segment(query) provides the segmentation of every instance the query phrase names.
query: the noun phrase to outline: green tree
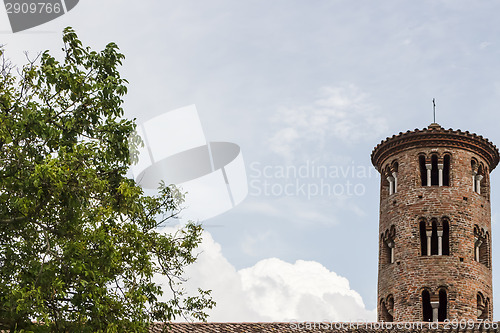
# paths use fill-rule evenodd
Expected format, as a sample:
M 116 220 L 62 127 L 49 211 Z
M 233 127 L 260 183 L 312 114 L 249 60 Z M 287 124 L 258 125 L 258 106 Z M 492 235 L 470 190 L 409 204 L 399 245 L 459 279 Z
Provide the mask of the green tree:
M 135 182 L 126 176 L 130 163 L 137 159 L 137 148 L 142 142 L 135 134 L 135 121 L 123 119 L 122 98 L 127 93 L 126 82 L 117 71 L 124 57 L 113 42 L 100 52 L 84 47 L 73 30 L 67 27 L 63 34 L 65 60 L 60 62 L 46 51 L 17 70 L 6 59 L 1 48 L 0 74 L 0 329 L 13 331 L 100 332 L 146 332 L 151 321 L 169 321 L 181 315 L 200 320 L 207 319 L 204 310 L 214 305 L 207 290 L 195 296 L 186 295 L 182 288 L 182 270 L 197 259 L 194 252 L 201 239 L 200 225 L 189 224 L 175 235 L 160 233 L 157 228 L 177 213 L 183 197 L 174 187 L 160 186 L 159 195 L 147 196 Z M 151 279 L 158 273 L 164 275 L 173 293 L 169 302 L 160 302 L 161 287 Z

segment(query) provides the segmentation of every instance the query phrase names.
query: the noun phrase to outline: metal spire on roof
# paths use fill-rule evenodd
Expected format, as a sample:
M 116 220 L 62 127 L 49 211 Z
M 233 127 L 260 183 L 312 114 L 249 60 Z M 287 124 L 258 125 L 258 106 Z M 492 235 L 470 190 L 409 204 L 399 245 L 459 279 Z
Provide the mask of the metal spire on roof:
M 434 119 L 433 123 L 436 123 L 436 106 L 435 99 L 434 97 L 432 101 L 433 103 L 433 113 Z

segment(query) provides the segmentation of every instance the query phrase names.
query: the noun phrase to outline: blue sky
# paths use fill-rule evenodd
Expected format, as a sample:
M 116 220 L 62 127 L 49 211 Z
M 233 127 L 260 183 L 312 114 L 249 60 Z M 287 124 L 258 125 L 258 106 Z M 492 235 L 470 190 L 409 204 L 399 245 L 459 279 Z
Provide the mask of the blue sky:
M 385 137 L 410 129 L 427 127 L 432 121 L 432 99 L 437 98 L 437 122 L 444 127 L 476 132 L 499 144 L 500 68 L 500 24 L 497 17 L 500 7 L 497 1 L 448 0 L 418 1 L 277 0 L 273 1 L 82 1 L 69 14 L 26 32 L 11 34 L 5 10 L 0 10 L 0 43 L 5 44 L 9 57 L 19 64 L 24 62 L 23 50 L 34 54 L 46 48 L 61 56 L 61 30 L 72 25 L 85 44 L 101 50 L 108 41 L 115 41 L 126 56 L 122 72 L 130 83 L 125 105 L 126 115 L 142 122 L 173 109 L 195 103 L 208 141 L 232 141 L 241 147 L 250 186 L 248 198 L 234 209 L 204 222 L 207 232 L 199 267 L 191 269 L 192 283 L 213 289 L 219 306 L 211 318 L 218 321 L 283 320 L 322 320 L 375 319 L 378 245 L 378 201 L 379 179 L 370 162 L 370 151 Z M 500 177 L 493 171 L 492 176 L 492 240 L 500 239 L 499 220 Z M 325 167 L 332 171 L 328 175 L 299 177 L 281 174 L 283 170 L 315 169 Z M 494 308 L 500 306 L 497 245 L 493 240 Z M 335 193 L 315 193 L 314 188 L 323 185 Z M 278 191 L 286 186 L 290 190 L 286 195 Z

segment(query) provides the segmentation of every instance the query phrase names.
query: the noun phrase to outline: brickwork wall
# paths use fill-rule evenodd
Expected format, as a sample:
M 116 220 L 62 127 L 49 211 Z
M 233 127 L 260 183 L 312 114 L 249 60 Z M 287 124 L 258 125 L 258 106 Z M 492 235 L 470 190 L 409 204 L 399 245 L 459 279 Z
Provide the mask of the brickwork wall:
M 447 319 L 477 319 L 477 293 L 480 292 L 489 302 L 487 319 L 492 321 L 492 281 L 491 268 L 475 260 L 475 239 L 474 230 L 475 226 L 491 235 L 491 224 L 489 192 L 489 171 L 495 166 L 474 151 L 459 147 L 437 147 L 424 142 L 392 153 L 377 169 L 382 172 L 396 160 L 398 164 L 397 192 L 389 195 L 389 183 L 382 174 L 380 194 L 379 255 L 378 297 L 379 303 L 378 312 L 379 320 L 388 320 L 381 308 L 381 303 L 392 295 L 394 304 L 392 314 L 394 321 L 423 321 L 422 290 L 426 288 L 434 299 L 438 296 L 440 288 L 447 291 Z M 429 256 L 421 253 L 420 220 L 425 218 L 428 222 L 433 218 L 440 220 L 445 217 L 449 222 L 449 255 L 435 255 Z M 445 153 L 451 155 L 449 186 L 422 186 L 418 156 L 423 153 L 430 159 L 431 154 L 437 154 L 441 160 Z M 481 184 L 481 195 L 474 191 L 471 164 L 473 157 L 488 170 Z M 389 250 L 384 239 L 393 225 L 395 227 L 394 244 L 394 263 L 387 261 Z M 491 263 L 491 245 L 488 254 Z

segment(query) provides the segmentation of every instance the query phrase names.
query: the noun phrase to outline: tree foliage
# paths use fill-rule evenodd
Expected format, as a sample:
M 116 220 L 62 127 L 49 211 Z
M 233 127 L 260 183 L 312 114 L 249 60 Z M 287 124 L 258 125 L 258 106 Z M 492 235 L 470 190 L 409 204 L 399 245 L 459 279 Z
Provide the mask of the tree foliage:
M 182 315 L 201 320 L 206 318 L 204 310 L 214 305 L 207 290 L 190 297 L 183 293 L 181 276 L 185 266 L 195 261 L 194 250 L 200 241 L 201 227 L 190 223 L 175 235 L 159 232 L 157 228 L 178 211 L 182 196 L 175 188 L 162 185 L 157 196 L 147 196 L 127 174 L 130 162 L 135 160 L 140 139 L 134 135 L 135 122 L 123 118 L 122 99 L 127 91 L 125 79 L 121 78 L 118 69 L 124 57 L 113 42 L 99 52 L 84 47 L 73 30 L 67 27 L 63 32 L 64 60 L 60 62 L 47 51 L 17 70 L 5 58 L 1 48 L 0 79 L 0 328 L 13 331 L 102 332 L 145 331 L 151 321 L 168 321 Z M 162 287 L 153 281 L 153 275 L 163 273 L 173 292 L 170 302 L 158 302 Z

